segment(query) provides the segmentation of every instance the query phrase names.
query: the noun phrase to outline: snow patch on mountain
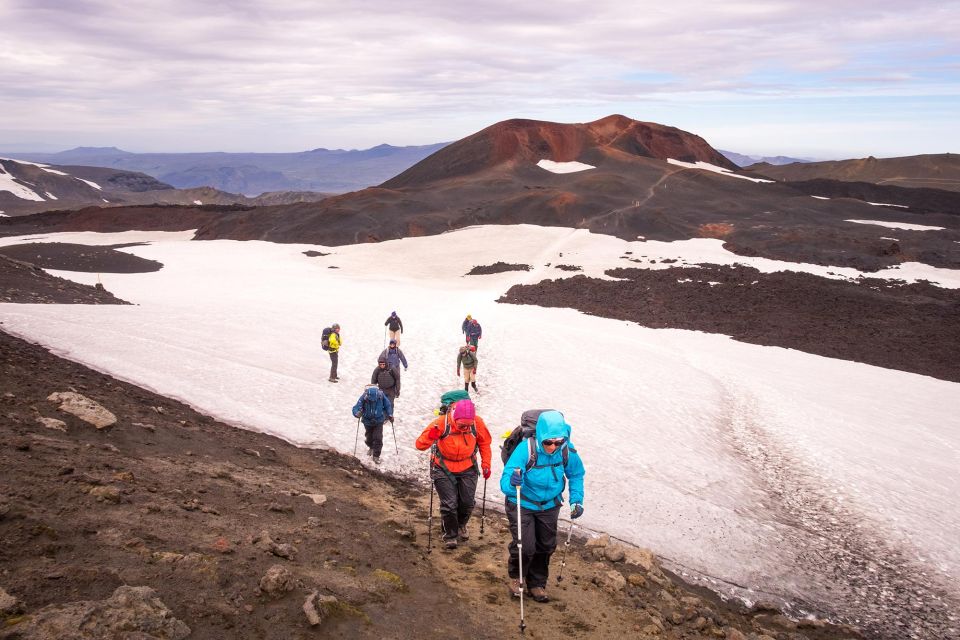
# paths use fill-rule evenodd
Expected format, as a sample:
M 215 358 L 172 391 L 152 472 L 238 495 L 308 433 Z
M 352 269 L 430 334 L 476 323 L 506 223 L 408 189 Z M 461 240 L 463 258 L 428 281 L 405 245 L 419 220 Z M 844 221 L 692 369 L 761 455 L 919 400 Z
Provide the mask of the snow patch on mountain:
M 597 167 L 587 164 L 573 161 L 571 162 L 556 162 L 551 160 L 543 159 L 536 164 L 540 167 L 553 173 L 562 174 L 578 172 L 596 168 Z
M 4 169 L 2 164 L 0 164 L 0 191 L 7 191 L 11 193 L 16 197 L 26 200 L 39 201 L 44 201 L 43 197 L 19 182 L 9 173 Z
M 846 222 L 875 225 L 893 229 L 921 231 L 936 230 L 945 230 L 945 228 L 938 226 L 922 225 L 910 223 L 867 220 L 847 219 Z
M 702 161 L 698 161 L 694 163 L 685 162 L 671 158 L 667 160 L 668 163 L 689 168 L 700 169 L 713 172 L 727 176 L 751 181 L 757 183 L 772 183 L 774 181 L 735 174 L 728 169 Z

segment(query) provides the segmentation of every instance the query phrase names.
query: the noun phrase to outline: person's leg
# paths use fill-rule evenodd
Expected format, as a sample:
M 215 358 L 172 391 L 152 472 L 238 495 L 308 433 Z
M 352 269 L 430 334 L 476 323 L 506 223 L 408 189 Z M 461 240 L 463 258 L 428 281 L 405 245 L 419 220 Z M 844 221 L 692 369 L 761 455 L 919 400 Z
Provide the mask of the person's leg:
M 475 497 L 478 480 L 478 476 L 475 470 L 472 468 L 467 471 L 457 475 L 458 485 L 458 506 L 457 510 L 458 522 L 458 529 L 460 532 L 460 538 L 466 541 L 469 537 L 466 531 L 466 526 L 469 520 L 475 505 Z
M 329 353 L 331 362 L 330 377 L 329 375 L 330 380 L 334 381 L 338 379 L 338 374 L 337 370 L 338 366 L 338 352 L 331 351 Z
M 519 562 L 517 538 L 517 505 L 505 498 L 505 510 L 511 530 L 512 538 L 508 546 L 509 557 L 508 562 L 508 575 L 512 578 L 519 578 Z M 525 509 L 521 509 L 523 541 L 523 572 L 529 575 L 529 567 L 536 548 L 535 537 L 535 525 L 533 516 L 536 512 Z
M 372 453 L 372 435 L 374 427 L 373 425 L 369 425 L 365 422 L 363 425 L 365 435 L 364 440 L 365 444 Z
M 371 442 L 370 446 L 373 451 L 373 458 L 379 458 L 382 450 L 383 422 L 378 423 L 373 425 L 371 429 L 371 436 L 370 438 Z
M 434 467 L 432 475 L 439 499 L 439 503 L 444 542 L 456 541 L 458 536 L 458 518 L 457 513 L 458 499 L 457 482 L 441 470 Z
M 530 589 L 537 587 L 542 589 L 546 587 L 548 580 L 550 559 L 556 548 L 559 512 L 560 507 L 555 508 L 535 513 L 534 519 L 534 531 L 535 548 L 530 564 L 530 569 L 527 575 Z

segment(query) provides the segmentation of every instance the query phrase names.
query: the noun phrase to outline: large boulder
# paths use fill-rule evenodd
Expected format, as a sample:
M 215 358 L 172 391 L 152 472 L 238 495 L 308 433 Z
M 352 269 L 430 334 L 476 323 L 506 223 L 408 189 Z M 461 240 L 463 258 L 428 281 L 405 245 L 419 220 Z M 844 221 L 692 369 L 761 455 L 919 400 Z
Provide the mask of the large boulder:
M 185 623 L 177 619 L 150 587 L 121 586 L 107 599 L 99 601 L 82 601 L 68 604 L 47 606 L 16 626 L 16 637 L 25 640 L 112 640 L 116 638 L 136 638 L 140 640 L 182 640 L 190 636 L 191 630 Z
M 47 401 L 59 403 L 58 410 L 71 414 L 101 430 L 118 422 L 116 416 L 96 402 L 78 393 L 72 392 L 56 392 L 49 395 Z

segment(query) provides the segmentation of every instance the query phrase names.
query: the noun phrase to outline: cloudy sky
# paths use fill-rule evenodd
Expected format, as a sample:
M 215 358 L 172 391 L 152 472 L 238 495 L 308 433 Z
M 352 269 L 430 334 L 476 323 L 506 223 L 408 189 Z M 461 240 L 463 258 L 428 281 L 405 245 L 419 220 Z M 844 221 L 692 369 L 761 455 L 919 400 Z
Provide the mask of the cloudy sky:
M 725 0 L 478 1 L 471 4 L 440 0 L 270 0 L 0 0 L 0 149 L 58 150 L 80 145 L 116 146 L 133 151 L 296 151 L 314 148 L 365 148 L 381 143 L 404 145 L 456 140 L 505 118 L 519 117 L 566 122 L 586 122 L 614 113 L 675 126 L 701 135 L 716 147 L 744 153 L 828 158 L 960 152 L 960 0 Z

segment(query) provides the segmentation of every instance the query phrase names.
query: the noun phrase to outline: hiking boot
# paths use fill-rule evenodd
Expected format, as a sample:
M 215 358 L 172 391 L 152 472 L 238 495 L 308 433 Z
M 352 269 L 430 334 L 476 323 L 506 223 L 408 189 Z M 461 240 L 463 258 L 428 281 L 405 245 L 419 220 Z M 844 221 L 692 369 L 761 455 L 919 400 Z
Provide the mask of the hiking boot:
M 464 526 L 459 528 L 458 535 L 460 541 L 465 541 L 469 540 L 469 534 L 466 526 Z
M 536 602 L 543 603 L 549 602 L 549 598 L 544 587 L 534 587 L 529 589 L 529 594 Z
M 378 465 L 381 464 L 381 458 L 378 456 L 373 456 L 373 462 Z
M 457 539 L 454 538 L 444 540 L 444 545 L 446 549 L 451 550 L 456 549 L 458 545 Z
M 478 391 L 478 388 L 475 382 L 472 382 L 471 385 L 474 390 L 474 391 Z
M 521 582 L 518 578 L 516 579 L 511 578 L 508 582 L 508 588 L 510 593 L 512 597 L 520 598 L 522 593 L 522 587 Z
M 337 383 L 338 382 L 338 378 L 329 378 L 329 382 Z

